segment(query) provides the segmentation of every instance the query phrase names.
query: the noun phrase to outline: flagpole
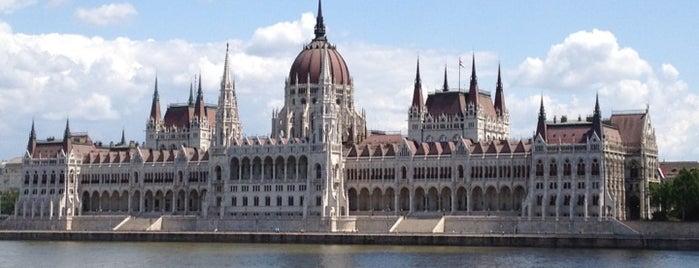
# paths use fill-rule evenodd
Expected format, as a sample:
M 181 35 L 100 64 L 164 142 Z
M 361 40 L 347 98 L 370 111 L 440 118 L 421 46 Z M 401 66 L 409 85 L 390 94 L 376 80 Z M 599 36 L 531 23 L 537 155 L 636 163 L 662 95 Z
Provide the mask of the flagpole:
M 459 62 L 458 71 L 459 69 L 458 76 L 458 91 L 461 92 L 461 68 L 462 62 L 461 64 L 461 59 L 459 56 Z

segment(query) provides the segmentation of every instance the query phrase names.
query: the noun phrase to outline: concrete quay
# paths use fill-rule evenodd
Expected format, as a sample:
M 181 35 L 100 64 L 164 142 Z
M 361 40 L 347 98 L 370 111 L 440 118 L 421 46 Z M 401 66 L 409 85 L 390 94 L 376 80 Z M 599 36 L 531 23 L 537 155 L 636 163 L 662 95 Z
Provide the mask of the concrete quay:
M 311 244 L 346 244 L 452 246 L 514 247 L 571 248 L 649 249 L 656 250 L 699 250 L 699 237 L 671 237 L 632 235 L 595 235 L 591 234 L 571 235 L 499 234 L 418 234 L 401 233 L 381 234 L 342 233 L 258 232 L 150 232 L 88 231 L 9 231 L 0 231 L 0 240 L 61 241 L 119 241 L 142 242 L 204 242 L 227 243 L 288 243 Z

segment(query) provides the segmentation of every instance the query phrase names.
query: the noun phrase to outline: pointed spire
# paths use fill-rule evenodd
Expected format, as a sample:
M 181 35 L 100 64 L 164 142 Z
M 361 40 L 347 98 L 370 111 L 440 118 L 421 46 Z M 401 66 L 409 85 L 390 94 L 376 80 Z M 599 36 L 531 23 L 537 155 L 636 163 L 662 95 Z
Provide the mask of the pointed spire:
M 195 104 L 194 116 L 195 118 L 199 118 L 199 120 L 203 120 L 203 118 L 207 116 L 206 115 L 205 106 L 203 98 L 202 81 L 201 74 L 199 74 L 198 88 L 197 92 L 197 96 Z
M 195 106 L 194 105 L 193 88 L 193 84 L 194 83 L 190 82 L 190 87 L 189 94 L 188 105 L 191 107 Z
M 72 147 L 71 134 L 69 123 L 69 119 L 67 117 L 66 121 L 66 125 L 64 133 L 63 142 L 63 149 L 66 154 L 70 151 Z
M 71 131 L 70 130 L 69 122 L 69 118 L 66 119 L 66 124 L 64 134 L 64 139 L 69 138 L 70 136 Z
M 494 107 L 498 116 L 503 116 L 507 111 L 504 98 L 503 87 L 501 77 L 501 71 L 500 64 L 498 64 L 498 74 L 496 86 L 496 91 L 494 103 Z
M 150 118 L 153 122 L 157 121 L 161 119 L 161 118 L 160 106 L 159 101 L 158 82 L 157 75 L 155 79 L 155 84 L 153 97 L 151 110 L 150 113 Z
M 36 148 L 36 140 L 35 123 L 33 119 L 31 128 L 30 135 L 27 147 L 27 150 L 31 156 L 35 150 Z
M 416 75 L 414 83 L 414 89 L 411 107 L 416 107 L 421 111 L 424 104 L 422 92 L 422 90 L 420 72 L 420 66 L 419 59 L 418 57 L 417 62 Z
M 229 45 L 227 42 L 226 47 L 226 54 L 224 62 L 224 71 L 222 80 L 221 85 L 222 88 L 233 88 L 234 86 L 233 81 L 231 77 L 229 63 Z
M 602 127 L 601 129 L 602 123 L 601 124 L 602 119 L 601 112 L 599 104 L 599 96 L 600 95 L 596 94 L 595 109 L 594 107 L 593 118 L 593 128 L 599 137 L 602 137 Z
M 447 75 L 447 67 L 445 63 L 444 71 L 444 75 L 443 88 L 442 87 L 443 92 L 447 92 L 449 89 Z
M 123 130 L 122 128 L 121 139 L 119 145 L 126 145 L 125 132 L 124 128 Z
M 315 38 L 314 40 L 325 40 L 326 38 L 325 33 L 326 31 L 323 19 L 322 12 L 322 7 L 321 0 L 319 0 L 318 3 L 318 9 L 317 13 L 316 24 L 314 28 Z
M 35 124 L 34 119 L 32 119 L 32 124 L 30 134 L 30 139 L 36 139 Z
M 472 57 L 472 70 L 471 74 L 469 91 L 468 98 L 469 104 L 472 104 L 477 110 L 478 105 L 479 95 L 479 91 L 477 81 L 476 71 L 475 64 L 475 54 L 473 54 Z
M 543 94 L 541 97 L 539 114 L 538 116 L 538 120 L 536 133 L 537 137 L 539 134 L 545 141 L 547 137 L 546 135 L 547 129 L 546 122 L 546 118 L 543 99 Z

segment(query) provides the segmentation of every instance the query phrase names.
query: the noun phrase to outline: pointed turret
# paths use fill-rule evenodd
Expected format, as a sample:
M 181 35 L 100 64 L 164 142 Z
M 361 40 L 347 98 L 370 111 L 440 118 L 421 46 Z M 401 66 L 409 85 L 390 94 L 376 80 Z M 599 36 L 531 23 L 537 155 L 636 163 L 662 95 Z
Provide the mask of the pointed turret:
M 447 92 L 449 89 L 447 75 L 447 67 L 445 64 L 444 70 L 444 74 L 443 89 L 442 87 L 443 92 Z
M 602 127 L 601 129 L 602 123 L 601 124 L 602 119 L 601 112 L 599 104 L 599 97 L 597 93 L 596 95 L 596 99 L 594 111 L 593 116 L 593 129 L 597 134 L 600 137 L 602 137 Z
M 197 96 L 195 104 L 194 117 L 200 119 L 198 120 L 203 120 L 206 116 L 206 110 L 203 98 L 202 82 L 201 73 L 199 76 L 197 95 Z
M 326 35 L 325 37 L 326 31 L 322 14 L 322 7 L 321 0 L 319 0 L 318 3 L 318 9 L 317 13 L 316 24 L 314 28 L 315 37 L 314 40 L 326 40 Z
M 194 104 L 193 89 L 193 84 L 194 83 L 190 82 L 190 89 L 189 94 L 188 105 L 191 107 L 193 107 L 195 103 Z
M 72 147 L 71 134 L 69 123 L 69 119 L 67 119 L 66 122 L 65 131 L 64 129 L 63 145 L 63 149 L 66 154 L 70 151 Z
M 420 70 L 419 57 L 417 61 L 417 66 L 416 75 L 414 83 L 414 89 L 411 107 L 416 107 L 420 112 L 422 109 L 422 105 L 423 107 L 424 103 L 422 92 L 422 89 L 420 73 Z
M 231 77 L 229 63 L 229 45 L 227 42 L 226 47 L 226 54 L 224 62 L 224 69 L 223 78 L 221 83 L 221 87 L 224 88 L 232 88 L 234 87 L 234 83 Z
M 30 155 L 32 155 L 36 148 L 36 139 L 35 124 L 33 119 L 29 138 L 27 147 L 27 151 L 28 151 Z
M 538 119 L 536 134 L 538 136 L 540 135 L 545 141 L 547 137 L 546 135 L 547 129 L 546 122 L 546 118 L 543 100 L 543 94 L 541 97 L 540 108 L 539 112 Z
M 161 118 L 161 114 L 159 101 L 158 82 L 157 76 L 156 75 L 155 82 L 154 91 L 151 110 L 150 115 L 150 117 L 149 117 L 152 122 L 156 122 L 160 120 Z
M 125 132 L 124 128 L 123 130 L 122 128 L 121 139 L 119 145 L 126 145 Z
M 501 77 L 500 63 L 498 66 L 498 74 L 496 86 L 496 91 L 494 103 L 494 107 L 498 116 L 503 116 L 507 111 L 504 98 L 503 87 Z
M 476 108 L 478 107 L 479 93 L 479 91 L 477 81 L 476 71 L 475 64 L 475 55 L 476 54 L 472 55 L 472 70 L 471 74 L 469 90 L 468 97 L 468 103 L 473 105 L 475 109 Z

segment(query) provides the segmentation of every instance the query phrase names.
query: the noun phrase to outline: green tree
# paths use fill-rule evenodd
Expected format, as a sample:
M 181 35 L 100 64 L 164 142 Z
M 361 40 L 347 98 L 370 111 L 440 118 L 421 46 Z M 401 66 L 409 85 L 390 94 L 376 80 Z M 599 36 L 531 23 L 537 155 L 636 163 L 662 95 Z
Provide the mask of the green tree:
M 674 209 L 677 211 L 679 217 L 683 220 L 692 220 L 699 219 L 699 171 L 695 170 L 690 171 L 683 169 L 673 180 L 671 189 L 672 197 L 671 197 Z
M 653 213 L 653 219 L 663 221 L 668 220 L 669 216 L 672 209 L 672 180 L 667 180 L 660 183 L 650 183 L 649 187 L 651 195 L 651 205 L 660 209 Z
M 13 214 L 14 210 L 15 204 L 19 196 L 19 190 L 15 189 L 10 189 L 10 190 L 3 192 L 0 196 L 0 209 L 3 215 L 4 214 Z

